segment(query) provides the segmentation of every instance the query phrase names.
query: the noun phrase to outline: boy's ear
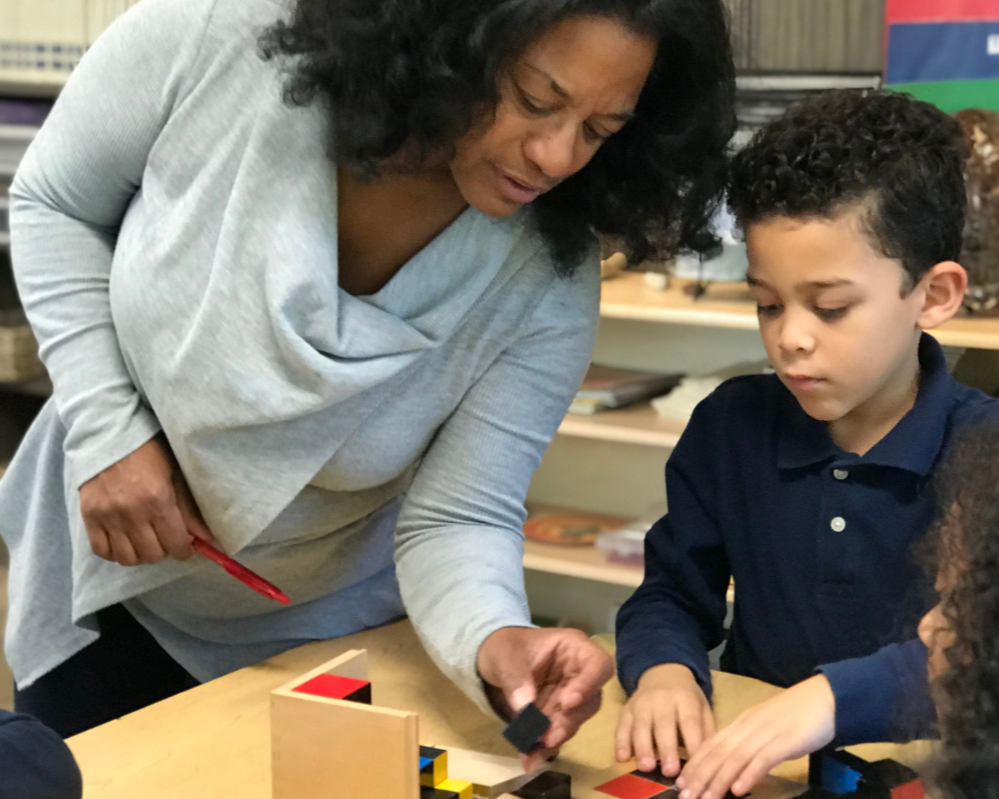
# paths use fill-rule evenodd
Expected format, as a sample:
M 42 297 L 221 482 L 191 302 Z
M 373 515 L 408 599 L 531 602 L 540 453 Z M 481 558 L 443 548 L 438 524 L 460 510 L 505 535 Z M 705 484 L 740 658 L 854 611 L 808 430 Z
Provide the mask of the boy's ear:
M 946 261 L 934 265 L 923 277 L 920 282 L 920 287 L 923 293 L 923 302 L 918 324 L 919 328 L 925 330 L 933 329 L 952 318 L 960 308 L 966 292 L 968 280 L 966 270 L 956 262 Z

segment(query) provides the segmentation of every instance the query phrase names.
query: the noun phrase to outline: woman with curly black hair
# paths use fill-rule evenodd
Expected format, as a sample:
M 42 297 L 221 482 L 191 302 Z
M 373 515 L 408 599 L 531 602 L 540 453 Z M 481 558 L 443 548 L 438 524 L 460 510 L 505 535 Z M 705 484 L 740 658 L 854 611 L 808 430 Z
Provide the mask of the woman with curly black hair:
M 945 799 L 986 799 L 999 795 L 999 580 L 999 424 L 968 430 L 934 477 L 941 507 L 945 512 L 924 546 L 931 572 L 936 574 L 940 602 L 923 618 L 918 632 L 929 651 L 929 669 L 942 742 L 939 757 L 930 772 Z
M 733 70 L 721 0 L 144 0 L 115 24 L 84 58 L 27 155 L 12 190 L 13 261 L 21 291 L 55 388 L 0 488 L 0 517 L 13 560 L 7 654 L 17 678 L 17 704 L 67 735 L 309 640 L 332 638 L 408 615 L 433 658 L 479 704 L 506 716 L 535 697 L 554 721 L 533 761 L 552 753 L 596 708 L 611 661 L 578 631 L 531 629 L 522 581 L 522 526 L 525 489 L 587 366 L 595 328 L 599 292 L 594 233 L 620 236 L 635 259 L 712 246 L 707 221 L 722 186 L 725 148 L 733 130 Z M 291 595 L 291 606 L 278 609 L 191 552 L 191 536 L 212 540 Z

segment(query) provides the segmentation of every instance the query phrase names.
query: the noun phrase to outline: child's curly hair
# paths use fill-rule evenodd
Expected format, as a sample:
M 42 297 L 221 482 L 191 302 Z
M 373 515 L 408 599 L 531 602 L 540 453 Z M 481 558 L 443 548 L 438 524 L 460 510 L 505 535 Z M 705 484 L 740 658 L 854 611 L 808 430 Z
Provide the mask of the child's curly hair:
M 966 203 L 963 170 L 968 148 L 959 123 L 937 108 L 904 94 L 842 90 L 814 95 L 792 107 L 787 114 L 757 133 L 748 147 L 734 157 L 728 203 L 743 228 L 773 216 L 831 218 L 850 205 L 867 204 L 864 219 L 874 247 L 885 256 L 899 260 L 908 276 L 902 291 L 907 292 L 934 264 L 957 259 L 960 255 Z
M 933 689 L 938 704 L 942 751 L 931 776 L 948 799 L 982 799 L 999 796 L 999 421 L 966 430 L 933 475 L 942 516 L 928 537 L 923 553 L 931 570 L 944 575 L 940 607 L 953 635 L 953 642 L 946 648 L 947 671 L 936 680 Z

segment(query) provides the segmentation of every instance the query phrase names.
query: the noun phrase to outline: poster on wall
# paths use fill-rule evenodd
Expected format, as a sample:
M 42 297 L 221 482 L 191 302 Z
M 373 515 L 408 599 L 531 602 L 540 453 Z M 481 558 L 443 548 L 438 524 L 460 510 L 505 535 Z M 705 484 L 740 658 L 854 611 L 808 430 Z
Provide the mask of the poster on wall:
M 999 0 L 886 0 L 886 39 L 885 84 L 935 104 L 949 112 L 975 107 L 999 110 Z

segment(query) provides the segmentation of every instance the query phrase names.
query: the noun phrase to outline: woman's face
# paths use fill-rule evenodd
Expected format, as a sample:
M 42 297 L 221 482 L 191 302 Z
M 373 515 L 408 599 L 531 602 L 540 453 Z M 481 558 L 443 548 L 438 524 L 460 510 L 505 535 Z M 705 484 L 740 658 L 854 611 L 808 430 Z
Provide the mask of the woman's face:
M 450 169 L 464 200 L 489 217 L 506 217 L 582 168 L 591 159 L 605 139 L 622 128 L 633 113 L 656 55 L 656 41 L 631 31 L 612 19 L 594 15 L 567 18 L 536 39 L 500 83 L 500 97 L 495 113 L 460 139 Z

